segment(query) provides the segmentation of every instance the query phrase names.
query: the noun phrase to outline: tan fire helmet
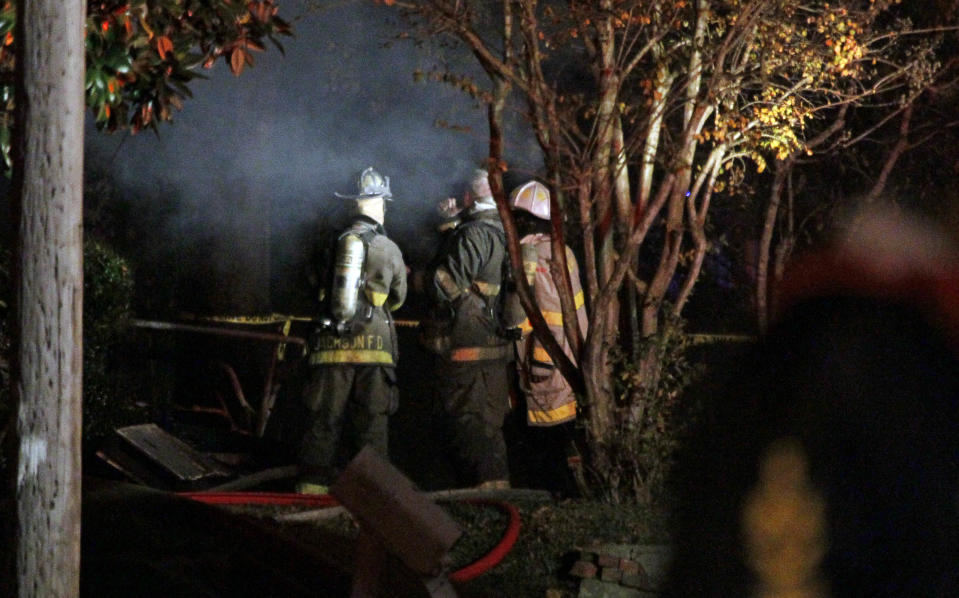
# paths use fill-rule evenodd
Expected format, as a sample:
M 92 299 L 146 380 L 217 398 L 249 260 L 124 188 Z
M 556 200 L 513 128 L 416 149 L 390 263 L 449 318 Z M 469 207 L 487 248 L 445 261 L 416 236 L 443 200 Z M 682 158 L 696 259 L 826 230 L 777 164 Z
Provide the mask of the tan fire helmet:
M 550 194 L 548 188 L 538 181 L 533 180 L 516 187 L 511 193 L 509 199 L 510 208 L 523 210 L 538 218 L 546 220 L 550 220 Z

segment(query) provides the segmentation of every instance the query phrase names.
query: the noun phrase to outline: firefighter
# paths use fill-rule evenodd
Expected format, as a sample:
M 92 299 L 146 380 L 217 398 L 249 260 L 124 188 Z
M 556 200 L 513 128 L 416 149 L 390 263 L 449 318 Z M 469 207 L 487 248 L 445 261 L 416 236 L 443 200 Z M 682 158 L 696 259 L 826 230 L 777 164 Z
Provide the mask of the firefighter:
M 338 235 L 322 266 L 328 270 L 320 277 L 321 324 L 312 340 L 309 358 L 312 376 L 304 394 L 310 420 L 299 453 L 301 472 L 298 488 L 300 492 L 323 493 L 340 469 L 365 445 L 370 445 L 384 456 L 388 455 L 388 417 L 398 406 L 395 368 L 398 356 L 397 337 L 391 313 L 403 304 L 407 291 L 406 268 L 400 249 L 387 236 L 383 226 L 387 200 L 392 201 L 388 178 L 369 167 L 358 178 L 358 195 L 334 194 L 338 197 L 355 200 L 357 209 L 350 225 Z
M 516 362 L 520 388 L 525 399 L 526 423 L 526 437 L 531 446 L 524 451 L 533 463 L 531 468 L 534 480 L 549 489 L 568 493 L 572 491 L 572 483 L 566 463 L 567 447 L 571 447 L 572 427 L 577 414 L 576 398 L 572 388 L 533 333 L 529 320 L 525 318 L 520 325 L 522 338 L 516 342 Z M 510 194 L 509 204 L 516 214 L 517 227 L 520 231 L 524 274 L 550 331 L 568 357 L 575 362 L 576 358 L 565 334 L 558 290 L 550 269 L 551 256 L 550 197 L 548 188 L 538 181 L 530 181 L 515 188 Z M 577 261 L 571 250 L 566 248 L 566 256 L 579 330 L 585 338 L 587 320 Z
M 674 483 L 671 569 L 661 595 L 682 598 L 719 596 L 896 597 L 959 596 L 959 326 L 959 252 L 940 231 L 901 215 L 879 213 L 849 227 L 848 236 L 794 259 L 778 285 L 776 310 L 770 330 L 744 355 L 728 379 L 726 391 L 706 398 L 678 459 Z
M 450 314 L 447 340 L 437 347 L 437 395 L 448 424 L 456 460 L 463 466 L 463 483 L 489 488 L 509 488 L 509 476 L 506 447 L 502 427 L 509 410 L 508 361 L 512 353 L 510 342 L 499 333 L 496 305 L 503 281 L 504 267 L 508 268 L 504 232 L 489 185 L 487 171 L 477 169 L 470 182 L 472 205 L 461 214 L 461 220 L 442 247 L 427 272 L 427 292 L 436 309 Z
M 468 194 L 465 199 L 459 202 L 454 196 L 440 201 L 436 204 L 436 212 L 439 219 L 435 227 L 438 238 L 437 248 L 433 258 L 428 263 L 425 271 L 419 271 L 414 274 L 414 289 L 418 295 L 422 296 L 425 290 L 425 277 L 427 273 L 432 273 L 440 260 L 449 253 L 450 244 L 454 242 L 454 231 L 463 220 L 463 216 L 472 204 Z M 450 350 L 450 331 L 453 313 L 449 303 L 431 301 L 420 320 L 417 331 L 417 339 L 421 346 L 432 354 L 444 354 Z

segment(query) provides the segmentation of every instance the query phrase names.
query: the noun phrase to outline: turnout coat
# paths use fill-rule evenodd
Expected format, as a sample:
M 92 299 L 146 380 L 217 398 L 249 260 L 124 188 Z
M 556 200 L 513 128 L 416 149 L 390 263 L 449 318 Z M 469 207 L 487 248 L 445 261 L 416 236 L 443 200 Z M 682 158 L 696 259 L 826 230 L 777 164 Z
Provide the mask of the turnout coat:
M 571 387 L 555 365 L 549 355 L 532 333 L 532 328 L 527 317 L 520 325 L 523 337 L 516 343 L 517 362 L 521 387 L 526 397 L 528 424 L 535 426 L 552 426 L 573 420 L 576 416 L 576 399 Z M 520 240 L 523 255 L 524 273 L 543 316 L 551 332 L 570 359 L 576 362 L 563 328 L 563 319 L 557 287 L 550 273 L 550 264 L 552 257 L 550 236 L 545 234 L 530 234 Z M 573 253 L 567 247 L 566 258 L 570 275 L 578 325 L 584 337 L 587 329 L 587 318 L 577 262 Z

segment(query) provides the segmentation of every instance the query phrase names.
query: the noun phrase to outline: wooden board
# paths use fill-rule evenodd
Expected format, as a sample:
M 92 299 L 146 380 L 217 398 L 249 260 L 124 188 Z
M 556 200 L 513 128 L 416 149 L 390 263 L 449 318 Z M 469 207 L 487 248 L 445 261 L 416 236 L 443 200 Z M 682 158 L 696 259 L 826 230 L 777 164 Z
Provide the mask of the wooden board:
M 330 492 L 359 522 L 362 528 L 376 537 L 391 554 L 397 557 L 414 572 L 423 576 L 434 576 L 441 573 L 445 556 L 463 532 L 453 519 L 438 505 L 414 487 L 412 482 L 386 460 L 368 446 L 362 449 L 332 485 Z
M 151 423 L 117 429 L 115 433 L 127 443 L 177 479 L 184 482 L 191 482 L 212 476 L 226 476 L 230 474 L 219 466 L 215 462 L 176 437 L 168 433 L 156 425 Z

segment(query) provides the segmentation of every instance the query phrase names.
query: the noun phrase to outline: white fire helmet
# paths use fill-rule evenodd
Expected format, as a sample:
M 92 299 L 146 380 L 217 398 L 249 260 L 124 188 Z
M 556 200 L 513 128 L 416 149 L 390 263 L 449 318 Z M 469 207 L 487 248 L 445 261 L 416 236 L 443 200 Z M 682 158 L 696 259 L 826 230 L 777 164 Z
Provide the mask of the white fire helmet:
M 389 183 L 389 178 L 382 175 L 373 168 L 368 166 L 360 175 L 358 179 L 357 185 L 359 193 L 354 195 L 346 194 L 334 193 L 337 197 L 351 199 L 362 199 L 380 196 L 387 200 L 392 200 L 392 196 Z
M 510 208 L 523 210 L 538 218 L 546 220 L 550 220 L 550 196 L 548 188 L 540 182 L 533 180 L 516 187 L 511 193 L 509 199 Z

